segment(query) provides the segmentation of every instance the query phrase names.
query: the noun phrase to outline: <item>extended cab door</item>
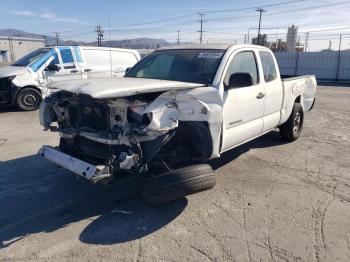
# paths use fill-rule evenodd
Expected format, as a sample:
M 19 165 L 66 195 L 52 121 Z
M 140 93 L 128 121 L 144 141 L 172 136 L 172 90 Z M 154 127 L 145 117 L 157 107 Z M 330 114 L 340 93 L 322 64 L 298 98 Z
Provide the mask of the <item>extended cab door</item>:
M 280 113 L 281 111 L 283 99 L 283 89 L 276 61 L 271 51 L 265 50 L 260 50 L 259 53 L 261 64 L 263 76 L 261 82 L 264 87 L 266 96 L 264 113 L 263 122 L 264 123 L 263 132 L 266 132 L 276 127 L 280 121 L 281 115 Z
M 260 135 L 263 129 L 263 117 L 265 101 L 265 93 L 263 85 L 260 84 L 259 69 L 258 56 L 256 52 L 252 50 L 247 49 L 245 50 L 238 50 L 231 55 L 224 73 L 224 97 L 223 120 L 222 152 L 232 148 L 244 142 Z M 250 74 L 252 80 L 252 84 L 248 86 L 238 87 L 232 87 L 229 85 L 230 79 L 233 74 L 239 75 L 239 73 Z

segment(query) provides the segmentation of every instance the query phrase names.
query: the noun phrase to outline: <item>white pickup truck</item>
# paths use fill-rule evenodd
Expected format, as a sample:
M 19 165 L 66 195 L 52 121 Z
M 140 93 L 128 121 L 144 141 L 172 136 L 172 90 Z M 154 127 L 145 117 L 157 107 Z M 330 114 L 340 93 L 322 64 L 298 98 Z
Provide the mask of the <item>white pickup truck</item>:
M 215 177 L 209 165 L 203 164 L 206 160 L 219 157 L 222 153 L 273 130 L 278 127 L 282 138 L 290 142 L 296 140 L 301 134 L 304 118 L 304 112 L 311 110 L 314 104 L 317 84 L 314 76 L 306 76 L 281 80 L 277 63 L 272 52 L 264 47 L 249 45 L 206 45 L 202 44 L 162 48 L 145 57 L 126 73 L 125 78 L 100 80 L 83 80 L 58 83 L 54 86 L 62 90 L 45 99 L 40 108 L 40 121 L 45 130 L 57 131 L 61 135 L 59 148 L 44 146 L 38 151 L 41 156 L 93 182 L 111 182 L 126 173 L 136 173 L 144 175 L 146 180 L 143 189 L 143 195 L 147 203 L 156 204 L 164 203 L 197 192 L 212 188 L 215 184 Z

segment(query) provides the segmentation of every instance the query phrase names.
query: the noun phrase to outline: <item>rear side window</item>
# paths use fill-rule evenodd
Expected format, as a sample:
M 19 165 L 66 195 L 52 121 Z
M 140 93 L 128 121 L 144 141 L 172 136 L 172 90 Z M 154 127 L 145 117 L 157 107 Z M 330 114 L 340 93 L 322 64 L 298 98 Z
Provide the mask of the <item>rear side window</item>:
M 81 54 L 80 48 L 76 46 L 74 47 L 73 48 L 75 52 L 76 58 L 78 63 L 82 63 L 83 61 Z
M 62 61 L 64 64 L 67 63 L 74 63 L 73 55 L 72 54 L 71 50 L 67 48 L 68 49 L 62 49 L 60 50 Z
M 259 83 L 257 65 L 254 53 L 251 51 L 243 51 L 243 52 L 236 54 L 232 60 L 227 71 L 224 80 L 224 82 L 227 86 L 231 75 L 237 73 L 248 73 L 252 75 L 254 85 L 258 83 Z
M 275 64 L 271 53 L 266 51 L 261 51 L 259 52 L 262 64 L 263 71 L 265 82 L 269 82 L 275 80 L 277 77 L 277 73 Z

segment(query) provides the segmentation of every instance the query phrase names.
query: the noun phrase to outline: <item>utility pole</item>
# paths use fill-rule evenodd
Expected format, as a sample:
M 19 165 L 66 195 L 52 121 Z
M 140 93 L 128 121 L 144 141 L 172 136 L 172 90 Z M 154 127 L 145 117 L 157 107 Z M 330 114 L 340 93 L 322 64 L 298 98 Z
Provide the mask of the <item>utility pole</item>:
M 59 33 L 57 32 L 54 33 L 56 37 L 56 44 L 58 47 L 59 43 Z
M 45 45 L 46 48 L 48 45 L 47 39 L 46 35 L 43 35 L 43 38 Z
M 177 45 L 180 45 L 180 30 L 177 30 Z
M 101 26 L 99 24 L 96 28 L 95 32 L 97 33 L 97 43 L 99 47 L 102 45 L 102 41 L 103 33 L 105 31 L 101 30 Z
M 309 32 L 306 33 L 305 47 L 305 53 L 307 51 L 308 43 L 309 36 Z
M 331 51 L 332 41 L 330 39 L 329 43 L 329 47 L 328 50 Z
M 340 52 L 341 51 L 342 39 L 342 34 L 340 34 L 339 39 L 339 47 L 338 51 Z
M 259 20 L 258 33 L 258 37 L 257 42 L 259 46 L 260 44 L 260 36 L 261 24 L 262 14 L 263 12 L 267 12 L 267 11 L 261 8 L 259 8 L 255 10 L 260 13 L 259 16 Z
M 247 35 L 245 33 L 244 40 L 244 44 L 247 44 Z
M 336 77 L 336 81 L 338 81 L 339 80 L 339 76 L 341 56 L 341 52 L 342 38 L 342 34 L 340 34 L 339 39 L 339 46 L 338 53 L 337 66 Z
M 203 38 L 203 31 L 204 33 L 203 28 L 203 22 L 204 22 L 203 18 L 205 14 L 201 13 L 199 13 L 200 17 L 200 22 L 199 20 L 200 24 L 200 31 L 198 31 L 200 34 L 200 39 L 199 37 L 200 44 L 202 44 Z

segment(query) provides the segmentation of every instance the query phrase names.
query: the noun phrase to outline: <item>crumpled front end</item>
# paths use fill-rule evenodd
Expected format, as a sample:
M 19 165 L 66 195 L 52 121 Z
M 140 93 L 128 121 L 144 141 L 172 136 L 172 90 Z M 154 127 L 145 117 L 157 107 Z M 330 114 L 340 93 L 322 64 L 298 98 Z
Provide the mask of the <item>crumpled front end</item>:
M 44 100 L 40 109 L 40 122 L 44 129 L 59 133 L 61 137 L 59 150 L 63 153 L 96 166 L 108 167 L 110 175 L 127 172 L 140 173 L 147 171 L 149 164 L 156 159 L 160 160 L 178 158 L 185 155 L 189 158 L 193 156 L 207 158 L 218 155 L 218 147 L 221 124 L 221 111 L 220 98 L 211 96 L 210 101 L 204 102 L 200 95 L 210 91 L 216 95 L 215 89 L 210 87 L 203 87 L 198 89 L 160 92 L 136 95 L 122 98 L 106 99 L 95 99 L 87 95 L 70 93 L 65 91 L 57 92 Z M 195 143 L 193 153 L 189 154 L 186 148 L 191 142 Z M 192 141 L 198 139 L 204 140 L 207 146 L 203 146 L 200 141 Z M 71 170 L 76 173 L 81 173 Z

